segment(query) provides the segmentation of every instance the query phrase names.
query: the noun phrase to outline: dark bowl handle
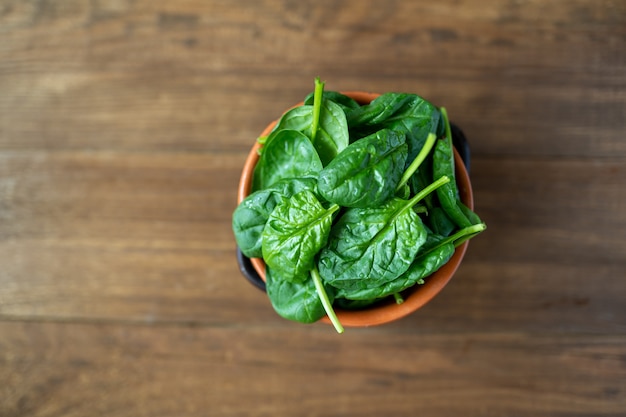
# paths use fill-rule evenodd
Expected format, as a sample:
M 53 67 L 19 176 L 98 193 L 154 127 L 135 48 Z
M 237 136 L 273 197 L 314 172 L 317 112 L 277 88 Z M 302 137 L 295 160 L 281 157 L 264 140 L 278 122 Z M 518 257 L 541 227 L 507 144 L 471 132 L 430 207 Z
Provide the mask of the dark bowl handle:
M 267 290 L 264 282 L 253 266 L 250 259 L 244 255 L 238 247 L 236 253 L 240 271 L 245 278 L 253 285 L 263 291 Z M 451 129 L 453 144 L 463 161 L 469 175 L 470 169 L 470 149 L 469 144 L 462 130 L 455 125 L 451 123 Z

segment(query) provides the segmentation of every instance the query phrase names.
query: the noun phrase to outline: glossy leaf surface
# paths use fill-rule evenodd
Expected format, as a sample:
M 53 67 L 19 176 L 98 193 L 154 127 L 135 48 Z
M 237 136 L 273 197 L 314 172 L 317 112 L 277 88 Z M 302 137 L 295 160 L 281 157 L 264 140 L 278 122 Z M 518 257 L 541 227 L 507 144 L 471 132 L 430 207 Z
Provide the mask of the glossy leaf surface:
M 238 246 L 244 255 L 248 257 L 262 257 L 262 251 L 261 247 L 262 239 L 262 233 L 269 216 L 277 204 L 289 198 L 293 195 L 306 189 L 314 191 L 317 185 L 317 178 L 311 177 L 304 177 L 300 178 L 292 178 L 280 180 L 267 189 L 257 191 L 251 194 L 247 197 L 238 205 L 233 214 L 232 224 L 235 237 Z
M 317 176 L 322 169 L 322 164 L 316 151 L 309 139 L 302 133 L 295 130 L 282 130 L 274 137 L 266 143 L 261 154 L 255 169 L 253 181 L 253 191 L 265 189 L 284 179 L 311 176 Z
M 325 311 L 317 292 L 313 281 L 307 274 L 292 282 L 282 279 L 275 274 L 272 268 L 268 267 L 266 270 L 266 288 L 267 294 L 274 309 L 280 316 L 287 319 L 303 323 L 314 323 L 325 315 Z M 326 292 L 332 301 L 333 290 L 329 288 Z
M 285 279 L 291 281 L 296 281 L 307 274 L 314 266 L 313 262 L 316 255 L 326 244 L 333 219 L 332 214 L 340 207 L 334 206 L 326 210 L 311 191 L 305 190 L 278 204 L 271 213 L 262 234 L 262 252 L 265 263 Z
M 405 290 L 417 284 L 423 283 L 423 280 L 436 271 L 448 261 L 454 253 L 455 248 L 452 242 L 438 247 L 416 258 L 411 265 L 408 270 L 397 278 L 378 287 L 354 290 L 346 289 L 337 290 L 336 296 L 345 298 L 351 300 L 361 300 L 365 301 L 380 298 L 386 297 Z
M 330 202 L 346 207 L 357 207 L 362 208 L 379 206 L 393 196 L 404 169 L 407 152 L 407 148 L 402 135 L 390 130 L 382 130 L 351 144 L 323 169 L 319 175 L 318 188 L 320 195 Z
M 412 205 L 406 200 L 395 198 L 379 207 L 367 209 L 348 208 L 332 229 L 328 244 L 320 253 L 319 267 L 320 275 L 325 281 L 338 288 L 351 289 L 363 289 L 377 287 L 396 278 L 407 270 L 413 261 L 421 245 L 425 242 L 427 233 L 420 218 L 412 209 Z

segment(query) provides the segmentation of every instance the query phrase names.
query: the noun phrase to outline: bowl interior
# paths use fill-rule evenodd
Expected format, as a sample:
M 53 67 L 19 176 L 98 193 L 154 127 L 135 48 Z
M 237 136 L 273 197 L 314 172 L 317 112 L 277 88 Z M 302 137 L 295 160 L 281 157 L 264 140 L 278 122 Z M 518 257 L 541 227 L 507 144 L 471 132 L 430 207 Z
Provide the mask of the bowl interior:
M 425 284 L 413 287 L 403 292 L 404 303 L 398 304 L 390 297 L 363 310 L 351 310 L 335 309 L 337 315 L 343 326 L 350 327 L 364 327 L 378 325 L 397 320 L 410 314 L 423 306 L 442 290 L 452 277 L 458 268 L 465 254 L 469 242 L 466 241 L 456 249 L 451 259 L 436 272 L 426 279 Z M 474 206 L 472 189 L 468 173 L 460 156 L 455 148 L 454 153 L 456 180 L 461 200 L 467 206 L 473 210 Z M 250 193 L 254 168 L 259 158 L 258 150 L 260 145 L 257 141 L 250 151 L 244 165 L 238 189 L 238 204 Z M 375 93 L 361 92 L 342 92 L 362 104 L 366 104 L 380 95 Z M 265 264 L 261 258 L 252 258 L 251 263 L 261 278 L 265 282 Z M 277 121 L 273 121 L 263 131 L 260 136 L 264 136 L 270 133 Z M 321 321 L 331 324 L 330 320 L 325 316 Z M 303 104 L 299 102 L 296 106 Z

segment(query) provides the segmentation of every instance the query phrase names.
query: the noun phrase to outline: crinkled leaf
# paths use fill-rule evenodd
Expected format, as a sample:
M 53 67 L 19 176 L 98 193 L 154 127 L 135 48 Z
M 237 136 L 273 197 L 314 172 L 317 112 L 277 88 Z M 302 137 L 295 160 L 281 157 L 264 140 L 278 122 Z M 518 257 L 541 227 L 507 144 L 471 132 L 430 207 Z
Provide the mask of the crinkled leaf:
M 321 277 L 330 284 L 338 288 L 353 289 L 374 288 L 395 279 L 407 270 L 413 261 L 418 251 L 426 239 L 427 233 L 420 218 L 413 210 L 409 202 L 394 197 L 380 207 L 365 209 L 352 208 L 347 210 L 332 228 L 328 244 L 320 253 L 318 265 Z
M 286 280 L 298 280 L 314 267 L 314 257 L 326 243 L 331 226 L 333 212 L 339 208 L 335 205 L 329 209 L 325 209 L 312 192 L 305 190 L 276 205 L 269 217 L 262 234 L 262 252 L 265 262 Z
M 414 95 L 405 93 L 385 93 L 376 98 L 369 103 L 354 110 L 347 115 L 348 123 L 350 127 L 371 126 L 379 125 L 399 113 L 401 109 L 414 100 Z
M 306 189 L 313 191 L 316 189 L 317 182 L 317 178 L 311 177 L 304 177 L 302 178 L 292 178 L 281 180 L 266 189 L 257 191 L 251 194 L 247 197 L 238 205 L 233 214 L 232 225 L 236 241 L 238 246 L 244 255 L 248 257 L 262 257 L 261 241 L 262 242 L 261 236 L 270 214 L 273 210 L 277 203 L 281 202 L 289 198 L 293 195 Z
M 401 275 L 397 278 L 378 287 L 352 290 L 348 289 L 342 289 L 338 290 L 336 296 L 345 298 L 351 300 L 369 300 L 386 297 L 405 290 L 421 282 L 440 268 L 452 257 L 455 249 L 453 243 L 449 243 L 436 248 L 431 251 L 417 257 L 406 272 Z
M 318 188 L 320 195 L 329 201 L 345 207 L 374 207 L 380 205 L 394 195 L 397 186 L 403 173 L 407 152 L 407 146 L 402 135 L 390 130 L 382 130 L 351 144 L 322 170 L 319 177 Z

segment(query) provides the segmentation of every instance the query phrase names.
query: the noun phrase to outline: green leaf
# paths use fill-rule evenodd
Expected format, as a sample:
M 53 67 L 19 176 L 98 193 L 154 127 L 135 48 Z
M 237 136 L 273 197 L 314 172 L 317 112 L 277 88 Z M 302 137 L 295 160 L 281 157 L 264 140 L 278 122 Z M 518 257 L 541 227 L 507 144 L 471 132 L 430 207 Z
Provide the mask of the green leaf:
M 418 215 L 407 205 L 407 201 L 395 198 L 385 203 L 380 207 L 366 209 L 354 208 L 346 210 L 331 231 L 328 244 L 320 253 L 319 266 L 320 274 L 324 281 L 338 288 L 359 289 L 376 287 L 394 279 L 407 270 L 420 247 L 426 239 L 426 231 Z
M 346 207 L 357 207 L 361 208 L 378 206 L 394 195 L 398 184 L 403 173 L 407 151 L 407 147 L 404 141 L 404 137 L 391 130 L 382 130 L 372 135 L 352 143 L 322 170 L 319 176 L 318 187 L 320 195 L 330 202 Z
M 378 287 L 363 289 L 352 290 L 348 289 L 341 289 L 337 291 L 336 296 L 352 300 L 369 300 L 386 297 L 400 292 L 423 282 L 423 280 L 438 270 L 442 266 L 447 263 L 454 253 L 455 249 L 453 243 L 448 243 L 419 256 L 413 261 L 408 270 L 397 278 Z
M 348 122 L 350 129 L 360 132 L 370 132 L 385 128 L 405 133 L 408 149 L 406 169 L 423 148 L 429 134 L 437 135 L 437 130 L 441 116 L 438 109 L 430 102 L 415 94 L 401 93 L 387 93 L 378 97 L 369 104 L 348 113 Z
M 433 160 L 433 176 L 436 177 L 444 174 L 453 180 L 437 190 L 437 196 L 442 208 L 450 219 L 460 228 L 465 228 L 475 224 L 480 223 L 480 219 L 464 206 L 460 200 L 455 178 L 455 165 L 451 132 L 446 110 L 442 107 L 441 111 L 446 127 L 446 133 L 445 137 L 438 139 L 434 149 Z M 468 217 L 468 213 L 472 219 L 471 221 Z
M 327 246 L 320 252 L 318 266 L 321 277 L 327 282 L 337 288 L 350 289 L 364 289 L 379 286 L 396 278 L 407 270 L 427 237 L 427 230 L 413 207 L 428 194 L 449 181 L 448 177 L 442 177 L 409 200 L 394 198 L 378 207 L 365 209 L 357 208 L 348 208 L 332 228 Z
M 318 130 L 314 145 L 318 152 L 324 166 L 328 165 L 336 156 L 348 146 L 349 142 L 349 136 L 348 127 L 345 114 L 339 105 L 327 100 L 322 102 Z
M 310 105 L 303 105 L 292 109 L 284 114 L 266 140 L 266 145 L 272 142 L 275 136 L 283 130 L 295 130 L 301 132 L 311 140 L 318 153 L 323 165 L 327 165 L 336 155 L 348 146 L 349 140 L 349 136 L 348 127 L 345 114 L 342 108 L 337 104 L 331 101 L 323 100 L 320 105 L 319 116 L 316 133 L 314 136 L 312 130 L 314 123 L 314 106 Z M 265 153 L 264 149 L 261 154 Z
M 253 191 L 264 189 L 283 179 L 310 176 L 317 176 L 322 169 L 322 164 L 316 151 L 308 138 L 300 132 L 293 130 L 281 130 L 277 135 L 267 142 L 255 168 L 253 180 Z
M 331 101 L 340 106 L 345 113 L 358 108 L 361 106 L 355 100 L 350 97 L 338 92 L 334 91 L 323 91 L 323 100 Z M 304 101 L 304 105 L 313 105 L 314 99 L 314 93 L 309 93 L 311 94 L 307 95 Z
M 403 108 L 415 101 L 415 95 L 404 93 L 385 93 L 374 99 L 370 103 L 352 111 L 348 114 L 347 118 L 349 126 L 353 127 L 372 126 L 379 126 L 384 122 L 399 114 Z
M 237 244 L 243 254 L 249 257 L 262 257 L 262 251 L 261 247 L 262 239 L 262 233 L 269 216 L 277 204 L 289 198 L 293 195 L 306 189 L 312 191 L 316 190 L 317 182 L 317 178 L 311 177 L 304 177 L 300 178 L 290 178 L 279 181 L 266 189 L 257 191 L 251 194 L 242 201 L 233 212 L 232 225 Z
M 314 281 L 308 275 L 308 274 L 292 282 L 277 277 L 275 273 L 271 267 L 266 267 L 266 292 L 274 309 L 281 317 L 302 323 L 312 323 L 317 321 L 325 315 L 325 310 L 317 291 Z M 327 287 L 326 292 L 331 301 L 333 298 L 333 288 Z
M 448 236 L 455 231 L 457 226 L 451 221 L 444 211 L 440 206 L 436 206 L 429 210 L 427 222 L 432 230 L 437 234 L 443 236 Z
M 271 213 L 262 234 L 262 252 L 265 262 L 285 279 L 292 281 L 299 279 L 314 267 L 314 257 L 326 243 L 328 239 L 334 212 L 340 208 L 335 205 L 326 210 L 312 192 L 305 190 L 278 204 Z

